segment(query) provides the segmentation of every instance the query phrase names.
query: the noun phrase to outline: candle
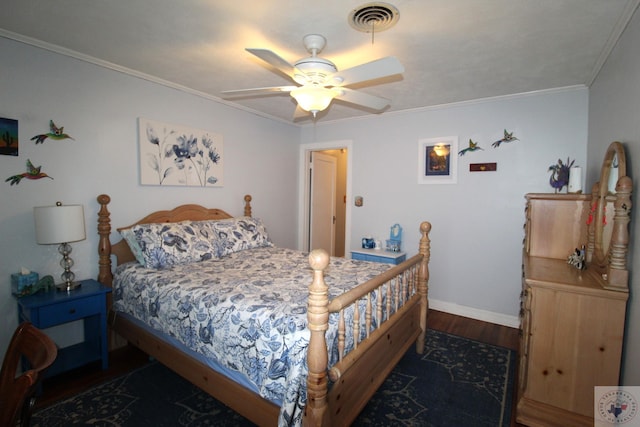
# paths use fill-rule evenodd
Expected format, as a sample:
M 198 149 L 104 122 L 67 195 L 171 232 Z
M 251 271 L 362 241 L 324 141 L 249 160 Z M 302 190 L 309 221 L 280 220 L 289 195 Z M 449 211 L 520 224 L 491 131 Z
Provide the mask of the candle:
M 582 193 L 582 177 L 581 168 L 576 166 L 577 167 L 571 167 L 569 176 L 568 193 Z

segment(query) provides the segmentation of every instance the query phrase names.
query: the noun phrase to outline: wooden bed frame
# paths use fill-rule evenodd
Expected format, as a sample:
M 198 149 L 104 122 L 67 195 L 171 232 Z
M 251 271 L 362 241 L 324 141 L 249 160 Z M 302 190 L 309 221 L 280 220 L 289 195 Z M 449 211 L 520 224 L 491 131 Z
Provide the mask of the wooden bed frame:
M 430 245 L 429 234 L 431 227 L 430 222 L 423 222 L 420 226 L 421 237 L 419 245 L 419 253 L 401 264 L 335 298 L 330 301 L 323 273 L 329 262 L 329 255 L 324 250 L 313 250 L 308 257 L 313 271 L 313 278 L 309 287 L 308 308 L 308 327 L 310 331 L 310 340 L 307 353 L 308 370 L 307 387 L 307 401 L 303 421 L 304 425 L 323 426 L 346 425 L 351 424 L 406 351 L 416 342 L 416 352 L 423 353 L 427 324 Z M 248 390 L 152 334 L 113 312 L 109 301 L 109 325 L 114 332 L 248 419 L 259 425 L 276 426 L 280 407 Z M 352 325 L 344 325 L 342 310 L 362 299 L 367 301 L 365 313 L 366 331 L 371 330 L 371 318 L 389 317 L 360 342 L 356 341 L 354 350 L 340 356 L 340 361 L 329 370 L 325 337 L 330 313 L 340 313 L 340 324 L 338 332 L 339 352 L 344 353 L 344 336 L 351 333 Z M 116 255 L 118 265 L 135 259 L 124 239 L 112 245 L 110 241 L 111 225 L 107 206 L 110 202 L 109 195 L 100 195 L 97 199 L 100 206 L 98 215 L 99 253 L 99 281 L 110 287 L 113 281 L 111 255 Z M 209 209 L 196 205 L 183 205 L 172 210 L 155 212 L 126 228 L 142 223 L 175 222 L 186 220 L 215 220 L 233 217 L 221 209 Z M 386 283 L 391 283 L 387 288 L 387 306 L 371 303 L 371 293 Z M 251 216 L 251 196 L 247 195 L 245 199 L 244 216 Z

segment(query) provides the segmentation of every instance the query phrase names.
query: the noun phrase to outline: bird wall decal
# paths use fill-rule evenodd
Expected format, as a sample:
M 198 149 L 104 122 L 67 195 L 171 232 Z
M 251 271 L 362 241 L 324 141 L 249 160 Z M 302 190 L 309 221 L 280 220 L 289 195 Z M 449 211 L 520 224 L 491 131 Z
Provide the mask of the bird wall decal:
M 23 173 L 11 176 L 4 181 L 6 182 L 10 182 L 10 185 L 15 185 L 20 184 L 21 180 L 25 178 L 31 180 L 38 180 L 42 178 L 48 178 L 53 180 L 54 179 L 45 173 L 41 172 L 41 166 L 35 167 L 28 158 L 26 164 L 27 171 Z
M 513 136 L 513 132 L 508 132 L 505 128 L 504 130 L 504 134 L 503 138 L 499 140 L 492 143 L 492 147 L 495 148 L 499 147 L 502 143 L 506 143 L 519 140 L 517 137 Z
M 478 144 L 477 142 L 473 142 L 472 139 L 469 139 L 469 146 L 466 148 L 458 152 L 459 156 L 464 156 L 467 152 L 471 152 L 479 150 L 483 150 Z
M 49 133 L 37 135 L 31 138 L 31 141 L 35 141 L 36 144 L 42 143 L 48 138 L 55 140 L 59 140 L 68 139 L 75 140 L 69 135 L 64 132 L 64 127 L 57 127 L 51 119 L 49 125 L 50 129 Z

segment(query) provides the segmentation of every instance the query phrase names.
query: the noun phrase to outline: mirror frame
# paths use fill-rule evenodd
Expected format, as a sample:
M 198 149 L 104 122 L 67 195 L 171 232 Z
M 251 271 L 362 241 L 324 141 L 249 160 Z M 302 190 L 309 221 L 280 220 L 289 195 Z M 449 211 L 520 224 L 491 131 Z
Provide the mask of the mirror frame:
M 629 227 L 632 202 L 633 183 L 630 177 L 626 176 L 626 159 L 623 145 L 619 142 L 613 142 L 607 149 L 601 172 L 600 181 L 595 183 L 592 190 L 590 208 L 587 223 L 587 249 L 586 253 L 587 269 L 601 277 L 603 289 L 628 293 L 629 273 L 627 265 L 629 238 Z M 613 163 L 617 156 L 618 163 L 618 175 L 614 193 L 609 191 L 609 180 Z
M 599 182 L 597 184 L 598 189 L 597 193 L 592 194 L 595 209 L 594 232 L 594 261 L 600 269 L 606 268 L 608 264 L 611 247 L 611 242 L 604 242 L 603 239 L 606 220 L 607 197 L 615 195 L 609 191 L 609 180 L 613 163 L 616 158 L 618 163 L 618 176 L 617 181 L 626 176 L 626 159 L 623 145 L 620 142 L 616 141 L 610 144 L 605 154 L 601 170 Z M 609 222 L 613 219 L 609 217 Z M 606 246 L 607 250 L 603 250 Z

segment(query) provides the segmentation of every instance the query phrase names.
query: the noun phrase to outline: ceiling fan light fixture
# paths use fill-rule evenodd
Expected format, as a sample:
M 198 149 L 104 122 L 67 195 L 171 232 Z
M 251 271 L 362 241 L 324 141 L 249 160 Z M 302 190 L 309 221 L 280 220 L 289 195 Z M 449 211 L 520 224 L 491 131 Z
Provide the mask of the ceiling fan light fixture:
M 292 90 L 290 94 L 297 102 L 300 107 L 304 110 L 315 114 L 326 109 L 337 94 L 334 90 L 319 86 L 307 85 Z
M 380 112 L 389 105 L 390 100 L 355 90 L 347 87 L 360 83 L 382 78 L 403 73 L 404 68 L 397 58 L 390 56 L 364 63 L 338 72 L 337 68 L 332 61 L 316 56 L 324 46 L 327 40 L 322 36 L 317 34 L 311 34 L 304 37 L 305 48 L 311 53 L 310 57 L 303 58 L 292 64 L 271 50 L 251 48 L 245 50 L 267 63 L 291 79 L 300 86 L 280 86 L 226 91 L 222 92 L 228 96 L 246 96 L 288 92 L 296 101 L 298 105 L 294 114 L 294 120 L 305 114 L 302 111 L 311 112 L 315 119 L 318 112 L 323 111 L 329 106 L 334 98 L 344 102 Z

